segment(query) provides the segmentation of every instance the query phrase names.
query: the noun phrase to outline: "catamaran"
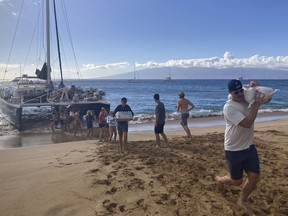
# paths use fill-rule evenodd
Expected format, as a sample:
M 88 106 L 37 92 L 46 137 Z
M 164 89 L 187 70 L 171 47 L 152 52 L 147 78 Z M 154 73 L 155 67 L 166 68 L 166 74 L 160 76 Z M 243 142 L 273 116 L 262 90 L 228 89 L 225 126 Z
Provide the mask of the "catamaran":
M 22 116 L 23 108 L 28 107 L 33 107 L 48 106 L 57 111 L 61 110 L 72 111 L 79 111 L 80 115 L 82 116 L 86 114 L 87 110 L 93 110 L 97 117 L 101 108 L 110 109 L 110 104 L 106 97 L 106 93 L 103 89 L 91 88 L 85 89 L 74 85 L 66 86 L 64 80 L 62 72 L 61 60 L 58 31 L 55 0 L 53 0 L 57 44 L 61 79 L 59 85 L 55 85 L 55 83 L 51 78 L 50 42 L 50 1 L 46 0 L 45 8 L 46 6 L 46 58 L 41 70 L 36 69 L 35 76 L 30 76 L 26 74 L 16 77 L 11 82 L 2 81 L 0 89 L 0 106 L 1 114 L 4 118 L 18 129 L 22 130 Z M 6 74 L 6 69 L 4 74 Z

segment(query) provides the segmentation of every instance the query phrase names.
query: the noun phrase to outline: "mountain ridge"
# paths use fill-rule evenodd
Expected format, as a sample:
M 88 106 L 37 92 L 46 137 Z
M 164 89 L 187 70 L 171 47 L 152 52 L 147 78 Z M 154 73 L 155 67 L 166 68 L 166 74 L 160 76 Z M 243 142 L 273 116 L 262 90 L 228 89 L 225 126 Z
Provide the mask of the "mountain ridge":
M 243 77 L 245 79 L 288 79 L 288 71 L 282 70 L 269 69 L 259 68 L 225 68 L 221 69 L 209 68 L 184 68 L 170 67 L 171 79 L 230 79 Z M 136 71 L 138 79 L 164 79 L 169 76 L 169 68 L 150 68 Z M 134 71 L 124 73 L 110 76 L 103 76 L 98 79 L 134 79 Z

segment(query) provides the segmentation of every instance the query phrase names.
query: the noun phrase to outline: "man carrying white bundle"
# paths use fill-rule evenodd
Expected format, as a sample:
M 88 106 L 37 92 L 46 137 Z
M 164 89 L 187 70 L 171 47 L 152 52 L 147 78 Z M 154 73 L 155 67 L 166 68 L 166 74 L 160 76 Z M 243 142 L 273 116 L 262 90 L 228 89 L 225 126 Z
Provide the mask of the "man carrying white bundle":
M 265 103 L 266 100 L 262 94 L 256 91 L 255 93 L 253 106 L 249 107 L 249 105 L 245 100 L 244 95 L 244 91 L 241 81 L 233 79 L 228 82 L 228 91 L 232 97 L 224 104 L 223 112 L 226 126 L 225 133 L 224 147 L 226 160 L 229 168 L 230 174 L 225 176 L 216 176 L 217 185 L 219 191 L 224 192 L 224 186 L 229 185 L 240 186 L 243 181 L 243 171 L 245 171 L 247 175 L 247 179 L 243 185 L 241 194 L 238 201 L 238 205 L 243 208 L 249 213 L 253 212 L 252 210 L 245 202 L 253 190 L 255 190 L 260 176 L 260 165 L 257 151 L 254 144 L 254 122 L 261 104 Z M 256 85 L 256 83 L 250 82 L 251 86 Z
M 128 134 L 128 120 L 124 120 L 122 121 L 118 121 L 117 128 L 119 136 L 119 152 L 124 152 L 125 148 L 126 144 L 127 146 Z M 123 97 L 121 100 L 121 104 L 116 107 L 113 113 L 114 118 L 115 117 L 117 112 L 131 112 L 133 118 L 134 114 L 133 111 L 127 103 L 127 98 Z M 124 137 L 124 141 L 123 139 Z

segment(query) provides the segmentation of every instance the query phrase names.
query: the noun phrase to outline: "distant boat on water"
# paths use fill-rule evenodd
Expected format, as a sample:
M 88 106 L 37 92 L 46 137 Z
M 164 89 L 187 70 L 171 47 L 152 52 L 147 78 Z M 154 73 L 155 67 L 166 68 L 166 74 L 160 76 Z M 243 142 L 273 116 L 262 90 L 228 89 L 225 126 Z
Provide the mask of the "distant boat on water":
M 172 79 L 171 73 L 171 69 L 169 66 L 169 76 L 164 79 L 164 81 L 173 82 L 176 80 Z
M 133 79 L 129 79 L 128 82 L 131 83 L 138 83 L 139 82 L 139 78 L 136 77 L 138 76 L 135 65 L 134 63 L 134 71 L 133 75 L 134 75 Z
M 243 68 L 241 66 L 241 77 L 240 75 L 237 79 L 240 81 L 243 81 L 244 77 L 243 79 Z

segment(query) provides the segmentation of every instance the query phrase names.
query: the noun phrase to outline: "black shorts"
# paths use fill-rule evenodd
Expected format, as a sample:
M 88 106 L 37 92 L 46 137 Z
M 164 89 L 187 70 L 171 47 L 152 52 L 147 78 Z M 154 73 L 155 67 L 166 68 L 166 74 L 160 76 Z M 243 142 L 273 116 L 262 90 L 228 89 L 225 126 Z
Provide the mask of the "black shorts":
M 157 134 L 163 133 L 164 129 L 164 125 L 166 124 L 157 124 L 154 128 L 154 133 L 159 133 Z
M 89 129 L 93 128 L 93 124 L 87 124 L 87 128 Z
M 128 130 L 128 122 L 124 122 L 126 123 L 118 123 L 117 128 L 119 136 L 120 135 L 122 135 L 125 131 L 127 134 Z
M 99 123 L 99 128 L 101 128 L 106 127 L 106 123 Z
M 251 172 L 259 174 L 260 172 L 260 167 L 258 155 L 255 145 L 252 145 L 247 149 L 239 151 L 225 151 L 226 160 L 229 167 L 231 178 L 234 180 L 238 180 L 243 178 L 243 171 L 247 172 Z

